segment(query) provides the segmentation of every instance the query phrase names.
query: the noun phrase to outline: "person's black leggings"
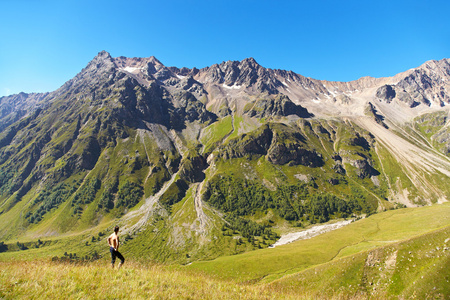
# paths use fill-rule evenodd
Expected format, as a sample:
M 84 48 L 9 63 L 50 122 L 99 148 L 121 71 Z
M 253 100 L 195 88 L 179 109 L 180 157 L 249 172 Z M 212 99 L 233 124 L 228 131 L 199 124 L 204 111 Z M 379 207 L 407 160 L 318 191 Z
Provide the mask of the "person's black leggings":
M 112 260 L 111 263 L 114 264 L 116 259 L 116 257 L 120 259 L 121 260 L 121 264 L 123 264 L 125 260 L 123 256 L 120 252 L 116 251 L 115 251 L 113 247 L 110 247 L 110 251 Z

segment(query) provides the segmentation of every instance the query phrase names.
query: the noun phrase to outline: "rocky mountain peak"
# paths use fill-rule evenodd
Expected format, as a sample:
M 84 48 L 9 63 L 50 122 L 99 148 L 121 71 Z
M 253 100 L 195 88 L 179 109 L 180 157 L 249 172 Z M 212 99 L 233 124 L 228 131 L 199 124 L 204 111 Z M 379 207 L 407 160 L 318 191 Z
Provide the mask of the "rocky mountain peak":
M 74 93 L 81 91 L 79 90 L 88 86 L 93 86 L 97 83 L 103 81 L 112 76 L 116 73 L 117 67 L 113 59 L 109 53 L 105 51 L 101 51 L 88 63 L 86 67 L 79 72 L 75 77 L 65 83 L 62 87 L 55 91 L 53 95 L 56 96 L 61 95 L 65 93 L 70 90 Z
M 111 57 L 110 53 L 104 50 L 103 50 L 99 52 L 96 57 L 103 58 L 111 58 Z
M 450 60 L 446 59 L 438 60 L 431 60 L 426 62 L 417 68 L 413 69 L 401 74 L 403 76 L 395 76 L 399 79 L 393 84 L 380 87 L 377 91 L 377 97 L 388 102 L 395 99 L 407 104 L 412 108 L 420 105 L 424 105 L 429 107 L 434 106 L 442 106 L 450 104 Z M 388 94 L 384 93 L 389 90 Z
M 114 62 L 113 59 L 109 53 L 104 50 L 100 52 L 90 61 L 85 69 L 91 69 L 95 68 L 99 69 L 103 67 L 107 67 L 108 68 L 114 66 Z
M 247 58 L 241 61 L 226 61 L 219 64 L 215 64 L 209 67 L 200 70 L 196 78 L 201 82 L 209 84 L 219 84 L 226 88 L 241 89 L 245 89 L 253 93 L 261 93 L 278 94 L 277 87 L 281 86 L 281 82 L 278 81 L 273 71 L 265 68 L 259 65 L 254 58 Z
M 152 65 L 164 66 L 162 62 L 161 62 L 155 57 L 154 56 L 150 56 L 148 59 L 148 62 L 154 64 Z
M 256 62 L 256 60 L 252 57 L 248 57 L 250 58 L 247 58 L 241 61 L 240 64 L 242 66 L 250 66 L 254 68 L 262 67 Z
M 441 76 L 446 76 L 450 75 L 450 59 L 445 59 L 445 58 L 441 60 L 430 60 L 421 65 L 418 69 L 428 70 L 430 72 L 438 74 Z

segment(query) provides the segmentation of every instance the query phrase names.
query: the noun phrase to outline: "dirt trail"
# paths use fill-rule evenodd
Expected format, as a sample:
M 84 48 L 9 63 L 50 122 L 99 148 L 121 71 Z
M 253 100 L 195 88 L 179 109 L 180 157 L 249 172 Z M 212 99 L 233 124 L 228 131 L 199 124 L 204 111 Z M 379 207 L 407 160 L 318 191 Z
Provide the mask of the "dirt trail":
M 366 192 L 370 194 L 375 198 L 377 199 L 378 203 L 378 209 L 376 209 L 380 212 L 384 210 L 385 208 L 385 207 L 381 198 L 373 192 L 366 188 L 365 186 L 350 178 L 349 178 L 354 184 L 358 186 L 362 189 L 366 191 Z
M 147 222 L 154 213 L 156 209 L 157 209 L 159 205 L 158 201 L 161 196 L 165 193 L 170 186 L 175 180 L 177 178 L 178 172 L 173 174 L 170 180 L 166 182 L 160 190 L 156 194 L 146 198 L 144 203 L 139 209 L 129 212 L 121 219 L 126 223 L 132 220 L 133 218 L 140 217 L 140 219 L 133 225 L 125 225 L 122 230 L 121 230 L 123 234 L 130 234 L 140 230 Z
M 157 203 L 160 198 L 167 190 L 177 177 L 178 171 L 172 175 L 172 176 L 155 195 L 146 198 L 144 204 L 139 209 L 127 213 L 122 219 L 126 225 L 122 229 L 122 234 L 133 233 L 139 230 L 143 227 L 158 208 L 163 208 Z M 161 149 L 170 149 L 173 145 L 182 156 L 186 151 L 179 138 L 174 131 L 167 132 L 160 126 L 156 124 L 146 123 L 149 130 L 137 129 L 136 142 L 139 137 L 140 141 L 143 145 L 150 165 L 152 165 L 145 140 L 146 138 L 155 140 L 160 148 Z M 134 225 L 129 225 L 131 220 L 140 216 L 140 218 Z M 151 168 L 150 168 L 145 180 L 145 183 L 152 174 Z
M 207 229 L 209 224 L 210 219 L 209 218 L 205 213 L 203 207 L 203 203 L 201 199 L 201 191 L 205 182 L 206 181 L 202 181 L 201 183 L 196 185 L 195 190 L 194 202 L 197 215 L 197 219 L 199 220 L 199 227 L 196 231 L 200 234 L 204 234 L 207 233 Z
M 152 164 L 147 148 L 146 141 L 145 143 L 145 139 L 146 135 L 149 139 L 150 137 L 150 132 L 141 129 L 137 129 L 136 140 L 136 142 L 138 137 L 139 137 L 146 153 L 147 159 L 149 163 L 149 166 L 153 165 Z M 144 182 L 144 184 L 146 183 L 149 178 L 152 174 L 152 170 L 150 167 Z
M 382 173 L 386 180 L 387 184 L 389 188 L 389 190 L 392 190 L 392 186 L 389 178 L 386 174 L 386 173 L 383 162 L 380 158 L 379 150 L 378 147 L 375 146 L 375 151 L 377 155 L 378 159 L 378 161 L 380 164 L 382 171 Z

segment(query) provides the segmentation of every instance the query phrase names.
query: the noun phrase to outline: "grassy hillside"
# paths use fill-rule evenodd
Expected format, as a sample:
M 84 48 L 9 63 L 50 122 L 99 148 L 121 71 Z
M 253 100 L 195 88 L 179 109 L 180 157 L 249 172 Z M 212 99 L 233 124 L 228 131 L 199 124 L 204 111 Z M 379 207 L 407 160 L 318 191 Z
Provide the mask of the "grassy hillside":
M 343 298 L 347 298 L 408 299 L 414 298 L 421 299 L 448 299 L 450 295 L 450 271 L 448 267 L 450 263 L 450 225 L 446 227 L 403 241 L 365 251 L 328 262 L 285 277 L 268 284 L 276 290 L 281 289 L 285 292 L 294 293 L 301 290 L 301 294 L 306 294 L 313 298 L 331 298 L 338 294 Z
M 259 281 L 268 281 L 304 270 L 313 266 L 329 262 L 339 258 L 405 240 L 435 230 L 450 227 L 450 205 L 448 204 L 417 208 L 392 210 L 377 214 L 355 222 L 338 230 L 329 232 L 311 239 L 303 240 L 279 247 L 259 250 L 233 256 L 221 257 L 212 261 L 194 262 L 188 269 L 202 270 L 220 277 L 237 279 L 242 282 Z
M 39 248 L 17 252 L 0 253 L 0 296 L 6 299 L 43 297 L 76 298 L 119 298 L 240 299 L 344 299 L 389 298 L 447 299 L 450 294 L 450 272 L 448 268 L 450 261 L 450 204 L 427 207 L 387 211 L 353 223 L 345 227 L 308 240 L 299 241 L 283 246 L 221 258 L 211 261 L 194 263 L 188 266 L 160 265 L 151 261 L 137 262 L 139 258 L 128 252 L 126 243 L 122 249 L 126 254 L 127 260 L 122 270 L 116 272 L 110 269 L 107 255 L 100 260 L 82 263 L 79 259 L 52 262 L 49 258 L 36 260 L 36 250 L 48 249 L 50 253 L 55 245 L 46 245 Z M 19 253 L 26 254 L 29 260 L 17 259 Z M 70 246 L 70 239 L 66 239 L 66 246 Z

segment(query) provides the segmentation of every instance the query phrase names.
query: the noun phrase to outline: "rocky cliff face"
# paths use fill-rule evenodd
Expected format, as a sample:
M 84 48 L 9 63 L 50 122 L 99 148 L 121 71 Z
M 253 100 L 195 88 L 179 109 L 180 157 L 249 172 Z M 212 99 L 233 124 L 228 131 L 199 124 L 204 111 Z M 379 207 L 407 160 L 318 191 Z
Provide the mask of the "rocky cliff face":
M 450 62 L 447 58 L 440 61 L 430 61 L 416 69 L 412 70 L 405 75 L 393 85 L 387 85 L 380 87 L 377 91 L 377 97 L 386 101 L 389 102 L 396 99 L 407 104 L 412 108 L 420 105 L 429 106 L 438 106 L 442 107 L 446 105 L 450 104 L 450 99 L 449 95 L 450 87 L 449 81 L 450 71 Z
M 32 94 L 21 93 L 9 96 L 1 97 L 0 100 L 0 132 L 7 128 L 10 125 L 26 116 L 32 112 L 39 108 L 38 102 L 39 103 L 48 96 L 48 93 L 42 93 Z

